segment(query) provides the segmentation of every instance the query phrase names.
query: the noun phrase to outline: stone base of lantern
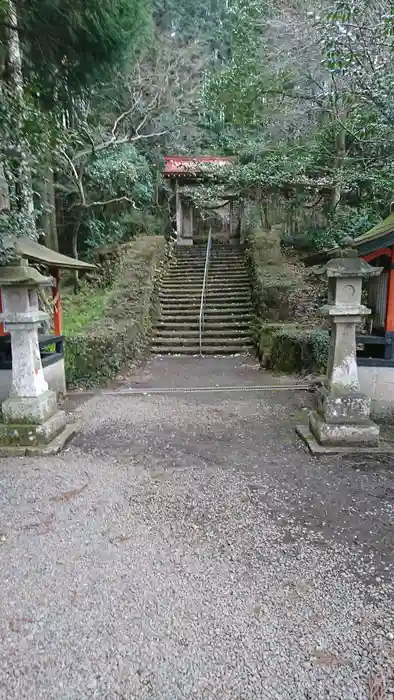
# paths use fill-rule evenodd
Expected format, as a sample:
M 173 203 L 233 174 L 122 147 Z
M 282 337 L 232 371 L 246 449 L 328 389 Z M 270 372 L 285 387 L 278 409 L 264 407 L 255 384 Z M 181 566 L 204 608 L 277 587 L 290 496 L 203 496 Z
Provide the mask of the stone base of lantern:
M 65 413 L 57 409 L 56 393 L 47 391 L 36 398 L 29 398 L 11 397 L 2 403 L 2 422 L 0 422 L 0 456 L 53 454 L 59 452 L 73 436 L 75 432 L 75 427 L 66 425 Z
M 380 429 L 370 418 L 371 399 L 359 392 L 331 390 L 323 386 L 317 392 L 317 410 L 310 413 L 309 420 L 309 426 L 297 426 L 296 432 L 307 444 L 313 454 L 353 453 L 392 453 L 394 447 L 380 440 Z
M 75 435 L 76 431 L 75 425 L 66 425 L 64 412 L 58 412 L 55 416 L 50 419 L 44 424 L 39 426 L 35 425 L 8 424 L 0 423 L 0 457 L 23 456 L 36 456 L 55 455 L 62 451 Z
M 356 445 L 360 446 L 377 447 L 379 440 L 379 427 L 369 419 L 359 423 L 352 422 L 344 423 L 327 423 L 316 411 L 310 413 L 309 427 L 312 434 L 321 445 L 343 446 L 344 445 L 352 446 Z
M 313 454 L 393 454 L 394 450 L 392 445 L 381 440 L 379 427 L 370 418 L 370 399 L 359 392 L 350 392 L 330 391 L 325 387 L 321 387 L 317 392 L 317 410 L 311 411 L 308 426 L 300 425 L 296 426 L 296 432 L 304 441 Z
M 64 412 L 59 411 L 45 422 L 41 424 L 13 423 L 0 423 L 0 445 L 14 445 L 27 446 L 32 445 L 36 446 L 40 444 L 47 444 L 56 437 L 59 433 L 63 431 L 66 426 L 66 421 Z
M 309 450 L 314 456 L 339 454 L 346 455 L 394 455 L 394 449 L 393 445 L 383 440 L 379 440 L 377 446 L 354 444 L 344 444 L 340 445 L 326 444 L 324 445 L 320 444 L 312 433 L 310 427 L 306 425 L 296 425 L 296 434 L 305 442 Z
M 2 414 L 4 423 L 33 424 L 41 425 L 48 421 L 57 413 L 57 398 L 55 392 L 48 390 L 36 397 L 29 398 L 15 397 L 10 397 L 2 403 Z
M 342 391 L 338 389 L 329 389 L 323 385 L 316 390 L 317 412 L 327 424 L 362 424 L 370 419 L 371 403 L 371 399 L 360 392 L 356 391 Z

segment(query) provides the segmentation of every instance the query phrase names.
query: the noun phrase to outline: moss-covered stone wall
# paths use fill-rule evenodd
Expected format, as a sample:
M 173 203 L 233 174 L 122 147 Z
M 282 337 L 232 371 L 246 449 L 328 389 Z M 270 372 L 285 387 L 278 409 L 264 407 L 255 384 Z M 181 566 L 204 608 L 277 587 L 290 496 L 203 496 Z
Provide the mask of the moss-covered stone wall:
M 311 272 L 304 267 L 295 254 L 283 252 L 280 243 L 280 229 L 273 228 L 269 231 L 257 229 L 249 234 L 246 249 L 246 253 L 251 275 L 253 303 L 255 314 L 253 333 L 257 353 L 262 366 L 289 373 L 316 372 L 324 370 L 327 334 L 319 328 L 321 322 L 317 310 L 321 303 L 319 296 L 321 290 L 311 277 Z
M 65 348 L 66 383 L 71 387 L 94 387 L 114 378 L 130 363 L 146 351 L 149 346 L 157 309 L 158 285 L 170 254 L 170 250 L 163 237 L 151 236 L 138 238 L 125 248 L 115 271 L 113 283 L 100 319 L 77 333 L 69 332 L 66 337 Z

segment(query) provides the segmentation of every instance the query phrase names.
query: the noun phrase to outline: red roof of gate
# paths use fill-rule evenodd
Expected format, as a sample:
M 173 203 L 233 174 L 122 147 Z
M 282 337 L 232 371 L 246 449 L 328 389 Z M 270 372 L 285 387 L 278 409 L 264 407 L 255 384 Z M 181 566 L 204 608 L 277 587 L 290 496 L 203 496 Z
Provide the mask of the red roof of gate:
M 215 156 L 164 156 L 165 163 L 164 176 L 173 176 L 189 174 L 193 175 L 197 174 L 200 169 L 200 165 L 207 164 L 227 165 L 231 163 L 233 159 L 231 157 Z

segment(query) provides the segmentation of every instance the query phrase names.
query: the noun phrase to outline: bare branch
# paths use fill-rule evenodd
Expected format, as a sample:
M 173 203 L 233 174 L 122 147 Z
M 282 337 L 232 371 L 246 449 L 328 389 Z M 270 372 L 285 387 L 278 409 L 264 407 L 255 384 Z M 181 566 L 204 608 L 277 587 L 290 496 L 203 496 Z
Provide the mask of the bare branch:
M 78 152 L 74 155 L 74 159 L 78 160 L 89 155 L 93 152 L 99 152 L 108 148 L 115 147 L 128 143 L 133 143 L 139 140 L 146 139 L 155 138 L 163 135 L 169 132 L 167 129 L 162 131 L 156 132 L 149 134 L 137 134 L 131 137 L 127 136 L 120 139 L 111 139 L 107 141 L 97 145 L 95 145 L 94 149 L 85 149 L 82 151 Z
M 70 167 L 72 174 L 73 179 L 78 189 L 80 196 L 82 206 L 86 206 L 86 199 L 83 185 L 81 177 L 78 172 L 73 162 L 66 152 L 63 149 L 61 152 L 63 156 L 66 160 Z
M 126 196 L 118 197 L 103 201 L 96 201 L 89 203 L 84 203 L 84 208 L 88 209 L 89 208 L 101 206 L 106 206 L 110 204 L 123 202 L 127 202 L 132 205 L 135 209 L 137 208 L 135 202 L 130 198 Z
M 116 136 L 119 125 L 122 121 L 134 111 L 135 106 L 133 105 L 131 108 L 125 111 L 116 119 L 112 129 L 112 132 L 113 140 L 116 141 Z
M 140 134 L 133 137 L 129 138 L 129 142 L 134 142 L 138 140 L 145 139 L 153 138 L 161 136 L 170 132 L 167 130 L 163 130 L 163 131 L 151 133 L 152 134 Z
M 94 148 L 85 149 L 76 153 L 74 156 L 75 161 L 80 159 L 92 154 L 94 152 L 99 152 L 108 148 L 112 146 L 116 146 L 124 144 L 129 141 L 129 137 L 123 137 L 125 138 L 115 140 L 111 139 L 107 141 L 100 144 L 95 145 Z

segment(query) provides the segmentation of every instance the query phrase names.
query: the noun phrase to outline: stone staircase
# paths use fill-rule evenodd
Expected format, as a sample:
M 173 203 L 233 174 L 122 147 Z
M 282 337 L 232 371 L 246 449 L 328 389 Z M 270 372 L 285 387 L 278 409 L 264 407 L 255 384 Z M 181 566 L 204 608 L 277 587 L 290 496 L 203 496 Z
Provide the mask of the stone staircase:
M 205 299 L 203 346 L 203 354 L 227 355 L 250 352 L 252 348 L 250 325 L 251 321 L 251 293 L 248 273 L 241 248 L 220 244 L 212 247 Z M 162 283 L 160 294 L 161 313 L 157 325 L 152 352 L 158 354 L 199 354 L 199 320 L 201 296 L 204 273 L 206 246 L 177 247 L 175 258 Z

